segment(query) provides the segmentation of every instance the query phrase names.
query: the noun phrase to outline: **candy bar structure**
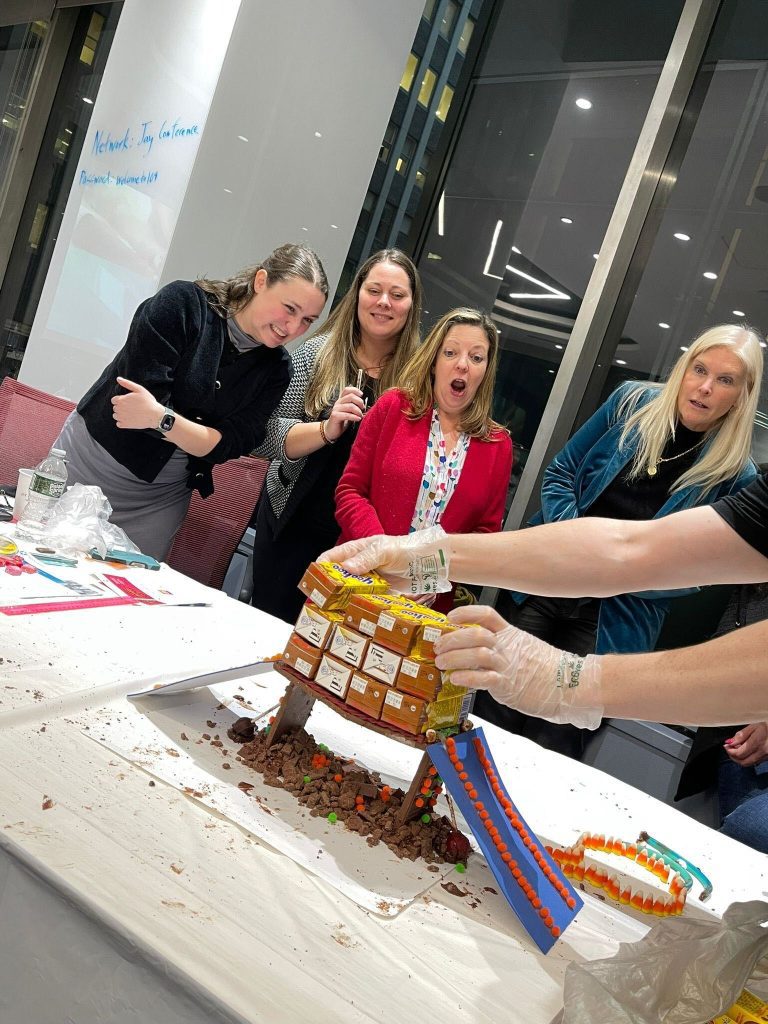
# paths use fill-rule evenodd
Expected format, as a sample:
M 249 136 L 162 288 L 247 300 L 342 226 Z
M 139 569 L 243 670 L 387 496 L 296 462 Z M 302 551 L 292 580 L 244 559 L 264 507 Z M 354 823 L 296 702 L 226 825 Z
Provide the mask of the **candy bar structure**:
M 547 953 L 583 904 L 556 861 L 532 833 L 508 795 L 500 779 L 483 733 L 467 720 L 474 692 L 454 685 L 434 664 L 434 644 L 443 634 L 457 628 L 441 613 L 386 591 L 386 583 L 375 575 L 356 577 L 333 564 L 313 563 L 298 586 L 309 597 L 276 669 L 290 681 L 264 743 L 265 752 L 303 730 L 316 699 L 328 705 L 345 718 L 424 751 L 413 780 L 395 813 L 394 828 L 417 820 L 419 828 L 441 827 L 445 819 L 433 818 L 433 808 L 445 787 L 459 806 L 512 909 L 539 948 Z M 450 850 L 445 838 L 436 847 L 444 858 L 463 865 L 471 849 L 465 836 L 455 833 Z M 390 795 L 374 785 L 376 807 L 387 802 Z M 311 770 L 323 771 L 328 766 L 313 763 Z

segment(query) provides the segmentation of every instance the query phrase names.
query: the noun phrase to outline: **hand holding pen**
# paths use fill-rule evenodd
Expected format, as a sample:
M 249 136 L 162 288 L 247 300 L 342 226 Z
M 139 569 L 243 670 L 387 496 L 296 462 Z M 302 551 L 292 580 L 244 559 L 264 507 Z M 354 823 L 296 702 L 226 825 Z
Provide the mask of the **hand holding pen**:
M 362 381 L 362 369 L 358 373 L 358 382 L 356 386 L 349 385 L 344 388 L 334 404 L 327 420 L 323 425 L 324 436 L 328 443 L 335 443 L 350 424 L 358 424 L 363 417 L 366 407 L 360 385 Z

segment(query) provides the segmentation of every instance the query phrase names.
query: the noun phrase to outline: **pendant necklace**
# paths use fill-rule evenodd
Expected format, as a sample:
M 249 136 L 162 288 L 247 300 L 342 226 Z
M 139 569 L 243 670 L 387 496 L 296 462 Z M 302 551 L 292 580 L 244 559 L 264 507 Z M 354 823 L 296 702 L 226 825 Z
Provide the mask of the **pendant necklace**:
M 702 445 L 706 440 L 706 436 L 690 448 L 673 456 L 665 458 L 659 457 L 654 464 L 649 466 L 647 470 L 647 474 L 649 477 L 653 477 L 657 474 L 658 470 L 657 468 L 659 464 L 672 461 L 690 453 Z

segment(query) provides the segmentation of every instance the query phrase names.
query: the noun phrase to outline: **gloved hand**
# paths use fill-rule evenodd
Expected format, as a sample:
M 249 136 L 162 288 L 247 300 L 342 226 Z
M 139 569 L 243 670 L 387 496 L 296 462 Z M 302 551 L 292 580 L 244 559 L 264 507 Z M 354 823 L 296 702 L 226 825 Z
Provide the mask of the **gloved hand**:
M 596 729 L 600 723 L 603 712 L 601 689 L 601 657 L 593 655 L 581 657 L 557 650 L 539 639 L 510 625 L 491 607 L 469 606 L 455 609 L 449 613 L 449 620 L 456 624 L 470 623 L 478 625 L 443 635 L 435 646 L 437 668 L 451 671 L 451 682 L 465 687 L 485 689 L 499 702 L 525 713 L 560 724 L 569 723 L 581 728 Z
M 350 572 L 360 575 L 375 569 L 381 573 L 395 591 L 414 597 L 423 594 L 445 593 L 450 591 L 447 536 L 440 526 L 435 526 L 428 529 L 397 537 L 381 535 L 351 541 L 320 554 L 317 561 L 330 561 L 339 563 Z

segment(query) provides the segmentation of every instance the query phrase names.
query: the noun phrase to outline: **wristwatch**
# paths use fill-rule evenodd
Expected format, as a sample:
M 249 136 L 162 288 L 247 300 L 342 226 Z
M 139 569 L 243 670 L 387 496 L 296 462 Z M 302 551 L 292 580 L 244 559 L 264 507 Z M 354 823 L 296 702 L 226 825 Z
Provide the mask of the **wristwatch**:
M 172 409 L 168 407 L 165 407 L 163 415 L 156 429 L 162 433 L 167 433 L 174 427 L 176 416 Z

